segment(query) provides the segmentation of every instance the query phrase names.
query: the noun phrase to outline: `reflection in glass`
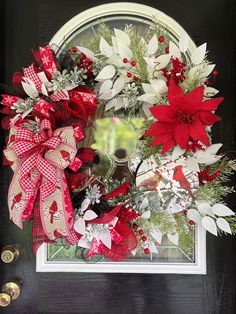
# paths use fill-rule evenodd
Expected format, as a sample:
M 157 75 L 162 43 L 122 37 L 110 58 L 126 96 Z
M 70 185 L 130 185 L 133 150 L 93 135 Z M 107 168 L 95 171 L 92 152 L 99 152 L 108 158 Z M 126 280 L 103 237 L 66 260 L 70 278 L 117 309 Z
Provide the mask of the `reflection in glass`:
M 126 119 L 122 119 L 117 117 L 109 118 L 100 119 L 96 121 L 95 143 L 91 147 L 109 155 L 111 159 L 120 162 L 129 160 L 135 152 L 136 150 L 137 139 L 137 135 L 134 129 L 130 123 Z
M 181 247 L 181 243 L 179 246 L 172 245 L 168 240 L 167 237 L 164 237 L 162 243 L 158 248 L 158 254 L 154 254 L 151 259 L 144 254 L 140 256 L 131 256 L 123 262 L 128 263 L 140 262 L 147 263 L 181 263 L 185 264 L 194 263 L 195 261 L 194 249 L 190 252 L 184 252 Z M 53 244 L 49 244 L 47 251 L 47 261 L 76 261 L 79 263 L 85 263 L 83 256 L 78 253 L 78 249 L 76 245 L 68 247 L 60 246 Z M 86 261 L 92 263 L 111 263 L 111 261 L 103 258 L 99 255 L 94 260 Z M 194 240 L 194 233 L 192 236 Z
M 99 176 L 104 175 L 107 177 L 111 176 L 119 180 L 123 179 L 125 177 L 133 180 L 133 174 L 135 169 L 130 169 L 129 165 L 131 160 L 136 160 L 138 153 L 137 143 L 140 136 L 139 132 L 143 122 L 143 118 L 136 118 L 136 117 L 128 119 L 114 117 L 112 118 L 105 118 L 97 120 L 96 121 L 94 136 L 94 144 L 92 144 L 92 148 L 96 149 L 99 156 L 99 162 L 93 167 L 92 172 Z

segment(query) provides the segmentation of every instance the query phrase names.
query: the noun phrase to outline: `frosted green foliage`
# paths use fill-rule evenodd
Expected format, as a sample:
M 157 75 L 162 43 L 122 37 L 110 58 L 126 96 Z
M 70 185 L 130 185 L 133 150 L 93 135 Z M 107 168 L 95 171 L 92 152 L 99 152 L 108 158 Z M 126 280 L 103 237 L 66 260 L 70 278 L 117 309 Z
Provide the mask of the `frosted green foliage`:
M 226 183 L 230 181 L 230 176 L 233 174 L 234 170 L 232 167 L 233 162 L 226 157 L 211 166 L 211 173 L 214 173 L 217 169 L 221 169 L 221 174 L 214 180 L 212 182 L 208 182 L 202 186 L 200 186 L 195 195 L 196 199 L 203 200 L 205 200 L 210 203 L 217 203 L 222 202 L 227 195 L 233 192 L 234 192 L 234 188 L 230 186 L 226 185 Z
M 231 216 L 229 217 L 225 217 L 225 218 L 228 222 L 230 225 L 231 230 L 233 235 L 236 235 L 236 218 L 235 216 Z

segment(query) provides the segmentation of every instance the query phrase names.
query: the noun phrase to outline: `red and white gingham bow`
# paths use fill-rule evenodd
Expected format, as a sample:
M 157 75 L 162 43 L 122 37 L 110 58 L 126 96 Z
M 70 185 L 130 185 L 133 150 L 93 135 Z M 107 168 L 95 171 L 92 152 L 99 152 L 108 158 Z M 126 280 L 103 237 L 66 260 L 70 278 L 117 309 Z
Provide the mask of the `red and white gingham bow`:
M 43 230 L 49 239 L 55 239 L 55 234 L 59 234 L 62 236 L 68 236 L 72 227 L 73 222 L 71 218 L 73 215 L 73 210 L 69 196 L 69 192 L 64 172 L 64 169 L 69 166 L 76 156 L 77 150 L 75 137 L 73 127 L 69 126 L 52 131 L 50 121 L 45 119 L 40 123 L 40 130 L 38 135 L 31 130 L 21 127 L 12 127 L 10 133 L 8 146 L 4 153 L 7 159 L 11 162 L 11 166 L 14 171 L 14 175 L 9 189 L 8 202 L 10 217 L 21 229 L 23 226 L 22 222 L 31 218 L 32 212 L 37 198 L 39 201 L 39 205 L 41 221 Z
M 19 158 L 23 158 L 21 165 L 21 179 L 20 183 L 22 188 L 26 193 L 28 198 L 34 195 L 36 186 L 34 180 L 33 182 L 29 175 L 32 170 L 36 168 L 43 177 L 47 179 L 47 183 L 43 184 L 41 188 L 42 197 L 43 199 L 49 195 L 55 190 L 56 184 L 56 173 L 55 169 L 44 157 L 45 151 L 50 149 L 55 150 L 63 140 L 58 136 L 52 136 L 51 123 L 47 120 L 43 120 L 40 127 L 40 131 L 39 135 L 35 135 L 33 131 L 23 128 L 18 128 L 16 132 L 13 147 L 16 153 Z

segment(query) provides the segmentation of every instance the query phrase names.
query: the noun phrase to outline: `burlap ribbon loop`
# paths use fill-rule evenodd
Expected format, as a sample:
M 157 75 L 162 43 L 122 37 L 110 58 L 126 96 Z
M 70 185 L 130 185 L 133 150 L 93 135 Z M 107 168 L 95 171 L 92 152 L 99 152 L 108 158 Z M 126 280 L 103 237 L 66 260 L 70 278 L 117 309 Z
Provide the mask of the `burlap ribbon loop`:
M 64 173 L 64 169 L 72 162 L 75 157 L 77 150 L 73 127 L 68 127 L 62 128 L 52 131 L 50 121 L 44 119 L 40 125 L 40 130 L 38 135 L 31 130 L 21 127 L 12 127 L 10 133 L 8 146 L 4 153 L 14 171 L 14 175 L 9 190 L 9 204 L 10 216 L 16 225 L 22 228 L 22 222 L 30 218 L 37 196 L 39 196 L 40 212 L 43 229 L 49 239 L 54 239 L 56 231 L 63 236 L 67 236 L 70 232 L 69 216 L 73 210 L 70 201 L 66 196 L 68 189 Z

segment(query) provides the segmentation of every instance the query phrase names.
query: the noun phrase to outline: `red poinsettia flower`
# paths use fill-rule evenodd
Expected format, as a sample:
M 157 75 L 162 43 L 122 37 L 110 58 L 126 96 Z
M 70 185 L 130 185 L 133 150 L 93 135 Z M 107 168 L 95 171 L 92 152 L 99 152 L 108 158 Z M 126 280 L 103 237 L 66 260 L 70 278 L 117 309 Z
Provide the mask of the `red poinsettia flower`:
M 162 105 L 151 107 L 150 110 L 152 114 L 158 121 L 154 123 L 144 135 L 155 137 L 151 144 L 152 146 L 163 145 L 162 154 L 164 154 L 178 144 L 182 149 L 186 149 L 190 140 L 199 141 L 209 147 L 210 143 L 206 130 L 206 127 L 212 125 L 221 119 L 211 111 L 216 111 L 219 104 L 223 101 L 223 97 L 207 100 L 203 100 L 204 88 L 203 86 L 198 87 L 189 93 L 188 94 L 184 94 L 180 87 L 171 78 L 167 97 L 170 105 Z

